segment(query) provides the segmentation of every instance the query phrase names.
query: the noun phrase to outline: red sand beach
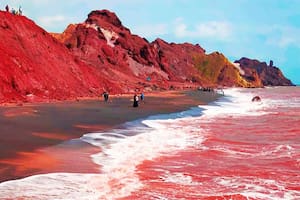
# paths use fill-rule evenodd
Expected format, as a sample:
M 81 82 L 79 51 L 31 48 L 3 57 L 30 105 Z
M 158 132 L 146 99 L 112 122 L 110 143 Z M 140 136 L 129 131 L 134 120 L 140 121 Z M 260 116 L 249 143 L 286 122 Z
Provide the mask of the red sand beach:
M 169 91 L 145 94 L 145 101 L 140 103 L 138 108 L 132 108 L 132 95 L 115 96 L 111 96 L 108 102 L 104 102 L 103 99 L 87 99 L 76 101 L 63 102 L 43 104 L 28 104 L 21 106 L 4 106 L 0 108 L 1 137 L 0 144 L 0 181 L 10 180 L 36 174 L 44 173 L 65 171 L 70 172 L 95 172 L 98 170 L 86 154 L 91 154 L 97 150 L 93 147 L 76 139 L 89 132 L 105 130 L 126 122 L 156 114 L 176 112 L 185 110 L 190 107 L 208 103 L 218 98 L 214 93 L 194 91 Z

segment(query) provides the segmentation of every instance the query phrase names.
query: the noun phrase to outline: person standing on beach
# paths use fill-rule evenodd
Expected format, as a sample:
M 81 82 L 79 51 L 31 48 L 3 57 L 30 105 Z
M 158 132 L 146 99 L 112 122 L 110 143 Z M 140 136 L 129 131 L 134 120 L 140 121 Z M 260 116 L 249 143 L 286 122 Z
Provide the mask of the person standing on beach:
M 138 107 L 139 105 L 139 100 L 138 95 L 135 94 L 134 96 L 133 103 L 133 107 Z
M 5 8 L 6 12 L 9 12 L 9 6 L 7 4 Z
M 140 97 L 142 102 L 144 99 L 144 93 L 143 94 L 142 92 Z
M 104 100 L 106 103 L 108 101 L 109 97 L 109 96 L 108 92 L 104 92 L 103 94 Z

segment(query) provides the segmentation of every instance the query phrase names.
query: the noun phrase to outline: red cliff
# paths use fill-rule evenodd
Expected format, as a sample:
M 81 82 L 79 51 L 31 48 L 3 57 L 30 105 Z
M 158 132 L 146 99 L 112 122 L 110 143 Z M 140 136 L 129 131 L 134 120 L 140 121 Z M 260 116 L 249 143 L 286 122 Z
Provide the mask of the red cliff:
M 131 33 L 129 29 L 123 26 L 121 22 L 115 14 L 107 10 L 92 11 L 88 16 L 88 19 L 83 23 L 69 26 L 61 35 L 53 35 L 66 45 L 73 53 L 76 57 L 86 63 L 97 67 L 107 76 L 114 80 L 118 80 L 122 87 L 130 89 L 129 85 L 136 85 L 136 87 L 162 88 L 164 89 L 175 88 L 179 88 L 198 85 L 225 86 L 246 86 L 250 84 L 241 77 L 238 69 L 226 59 L 224 55 L 217 53 L 206 55 L 204 49 L 198 45 L 194 45 L 187 43 L 182 44 L 168 43 L 160 39 L 150 43 L 145 39 Z
M 228 86 L 255 87 L 267 84 L 279 84 L 284 82 L 265 81 L 269 75 L 284 78 L 282 74 L 273 70 L 268 70 L 264 65 L 261 73 L 259 69 L 245 69 L 243 60 L 240 67 L 232 63 L 222 54 L 217 52 L 209 54 L 200 46 L 187 43 L 180 44 L 170 43 L 158 39 L 150 43 L 145 39 L 131 33 L 129 29 L 123 26 L 119 18 L 113 13 L 107 10 L 92 11 L 84 23 L 69 25 L 62 34 L 50 34 L 24 16 L 13 15 L 7 12 L 0 12 L 0 51 L 1 55 L 0 66 L 0 103 L 9 102 L 30 102 L 72 99 L 80 97 L 97 97 L 105 91 L 112 93 L 129 93 L 137 90 L 178 89 L 202 86 Z
M 261 62 L 257 60 L 246 58 L 242 58 L 239 60 L 235 61 L 235 63 L 239 63 L 241 68 L 245 71 L 244 78 L 248 80 L 250 82 L 260 82 L 261 87 L 262 86 L 293 86 L 292 82 L 283 75 L 280 69 L 275 66 L 273 66 L 273 60 L 272 62 L 271 60 L 269 65 L 265 62 Z
M 0 52 L 1 56 L 0 67 L 0 102 L 35 101 L 42 101 L 56 99 L 61 100 L 84 96 L 93 96 L 97 95 L 107 87 L 111 85 L 110 81 L 102 75 L 99 71 L 77 59 L 73 55 L 65 46 L 40 27 L 39 27 L 32 21 L 23 16 L 13 15 L 7 12 L 0 12 L 0 44 Z

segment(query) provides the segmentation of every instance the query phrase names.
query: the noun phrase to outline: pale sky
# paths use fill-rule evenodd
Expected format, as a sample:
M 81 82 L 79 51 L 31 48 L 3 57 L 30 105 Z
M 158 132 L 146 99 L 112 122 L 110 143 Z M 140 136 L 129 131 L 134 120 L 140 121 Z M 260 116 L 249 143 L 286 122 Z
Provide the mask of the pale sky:
M 132 33 L 137 34 L 148 39 L 150 42 L 157 38 L 161 38 L 169 42 L 181 43 L 186 42 L 194 44 L 199 44 L 208 52 L 218 51 L 222 53 L 232 61 L 245 57 L 268 62 L 273 59 L 275 65 L 281 69 L 286 77 L 292 80 L 293 83 L 300 84 L 300 0 L 158 0 L 67 0 L 63 1 L 53 0 L 1 0 L 0 6 L 3 11 L 6 4 L 17 9 L 21 5 L 24 15 L 36 22 L 40 26 L 49 32 L 61 32 L 71 23 L 80 23 L 84 21 L 92 10 L 96 10 L 107 9 L 117 14 L 124 26 L 128 27 Z

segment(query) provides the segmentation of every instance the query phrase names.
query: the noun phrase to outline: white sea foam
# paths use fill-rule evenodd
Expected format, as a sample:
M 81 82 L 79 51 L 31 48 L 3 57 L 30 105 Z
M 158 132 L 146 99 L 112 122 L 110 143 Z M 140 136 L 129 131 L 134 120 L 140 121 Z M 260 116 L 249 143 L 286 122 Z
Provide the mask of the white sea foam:
M 58 173 L 39 175 L 13 181 L 4 182 L 0 184 L 0 199 L 4 198 L 13 199 L 19 198 L 26 199 L 35 199 L 39 200 L 46 199 L 114 199 L 127 196 L 143 187 L 143 184 L 136 173 L 136 167 L 144 161 L 153 159 L 159 156 L 174 154 L 180 150 L 199 144 L 203 141 L 202 137 L 186 133 L 191 133 L 190 128 L 183 125 L 190 121 L 192 116 L 200 113 L 200 109 L 193 109 L 189 111 L 175 114 L 168 116 L 175 119 L 167 119 L 168 115 L 152 117 L 141 122 L 142 123 L 134 122 L 127 124 L 127 129 L 114 129 L 109 132 L 99 133 L 92 133 L 86 134 L 80 139 L 102 149 L 98 154 L 92 155 L 93 161 L 99 165 L 99 174 L 88 174 Z M 189 177 L 179 177 L 182 181 L 186 181 Z
M 245 177 L 217 177 L 219 178 L 215 178 L 215 180 L 216 184 L 229 188 L 234 188 L 235 192 L 240 194 L 248 198 L 270 200 L 279 200 L 277 199 L 294 200 L 300 196 L 300 192 L 295 190 L 287 190 L 284 185 L 274 180 L 265 179 L 259 178 L 254 179 L 250 177 L 249 178 Z M 223 195 L 230 195 L 232 194 L 222 193 L 221 191 L 219 192 Z M 219 191 L 213 191 L 217 193 Z
M 168 171 L 165 171 L 164 175 L 159 178 L 165 182 L 172 183 L 182 185 L 190 186 L 201 185 L 201 183 L 193 181 L 193 178 L 190 176 L 186 174 L 178 172 L 172 173 Z
M 250 92 L 242 92 L 242 89 L 234 88 L 230 88 L 232 89 L 225 89 L 224 92 L 226 96 L 218 101 L 217 101 L 212 104 L 208 105 L 204 105 L 198 106 L 204 109 L 203 113 L 207 116 L 205 117 L 210 117 L 214 118 L 219 116 L 223 117 L 224 116 L 255 116 L 267 114 L 263 109 L 266 105 L 265 100 L 264 100 L 260 102 L 252 102 L 253 94 Z
M 232 149 L 229 145 L 228 147 L 222 146 L 223 147 L 217 146 L 210 149 L 214 149 L 214 150 L 223 152 L 238 158 L 246 158 L 244 157 L 251 158 L 256 158 L 260 159 L 265 158 L 271 158 L 269 157 L 276 158 L 287 158 L 287 157 L 291 158 L 297 154 L 298 153 L 294 150 L 296 149 L 290 145 L 283 145 L 269 144 L 260 149 L 256 148 L 254 150 L 252 146 L 248 146 L 248 147 L 244 145 L 242 149 L 237 149 L 239 150 Z
M 101 177 L 96 174 L 81 174 L 59 173 L 54 173 L 52 174 L 48 174 L 32 176 L 27 178 L 12 181 L 8 181 L 0 184 L 0 199 L 35 199 L 39 200 L 54 199 L 99 199 L 101 195 L 97 189 L 97 184 L 102 181 Z M 103 192 L 107 188 L 101 188 Z

